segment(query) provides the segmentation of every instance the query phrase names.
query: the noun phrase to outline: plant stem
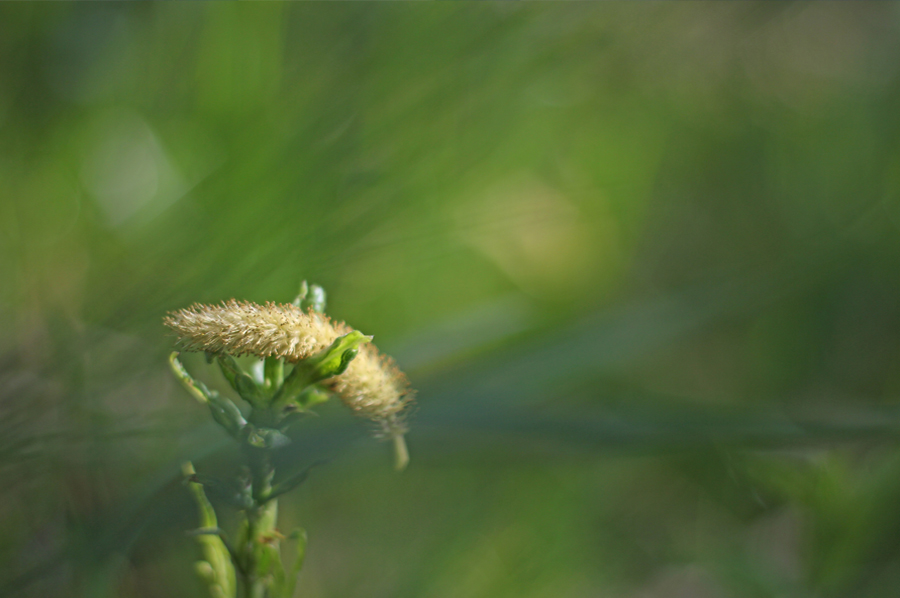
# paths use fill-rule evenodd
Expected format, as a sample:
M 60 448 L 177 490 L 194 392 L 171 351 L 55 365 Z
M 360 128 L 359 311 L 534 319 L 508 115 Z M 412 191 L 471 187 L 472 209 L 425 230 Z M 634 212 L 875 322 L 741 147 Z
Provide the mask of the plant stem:
M 247 531 L 243 548 L 243 579 L 246 598 L 266 598 L 270 580 L 268 575 L 261 575 L 259 559 L 262 552 L 262 544 L 276 542 L 277 500 L 270 498 L 274 473 L 270 451 L 244 444 L 247 459 L 251 474 L 251 493 L 253 505 L 245 511 Z

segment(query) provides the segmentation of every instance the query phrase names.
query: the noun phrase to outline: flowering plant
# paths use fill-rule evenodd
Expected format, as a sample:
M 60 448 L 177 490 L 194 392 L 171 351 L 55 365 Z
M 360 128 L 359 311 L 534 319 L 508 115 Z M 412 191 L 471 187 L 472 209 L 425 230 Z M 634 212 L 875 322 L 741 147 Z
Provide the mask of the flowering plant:
M 177 351 L 169 359 L 174 374 L 195 398 L 208 407 L 214 420 L 243 447 L 248 473 L 237 498 L 242 513 L 239 528 L 233 543 L 217 523 L 216 515 L 190 462 L 182 470 L 200 511 L 201 527 L 194 533 L 203 547 L 204 559 L 197 564 L 197 571 L 206 583 L 213 598 L 236 598 L 240 585 L 246 598 L 290 598 L 305 552 L 306 534 L 300 529 L 289 536 L 297 542 L 297 560 L 285 570 L 280 553 L 280 541 L 287 538 L 276 529 L 277 497 L 302 483 L 308 471 L 277 480 L 271 454 L 291 441 L 285 433 L 295 414 L 305 412 L 335 395 L 355 414 L 373 421 L 377 435 L 393 441 L 396 468 L 403 469 L 409 460 L 404 440 L 406 414 L 414 395 L 406 379 L 389 357 L 382 355 L 366 335 L 324 315 L 325 294 L 321 287 L 304 284 L 293 304 L 257 304 L 233 300 L 217 305 L 196 305 L 170 313 L 163 322 L 178 335 L 178 343 L 184 350 L 205 352 L 209 361 L 215 360 L 228 383 L 249 406 L 243 411 L 230 400 L 191 377 L 178 359 Z M 251 354 L 262 361 L 256 376 L 243 370 L 234 357 Z

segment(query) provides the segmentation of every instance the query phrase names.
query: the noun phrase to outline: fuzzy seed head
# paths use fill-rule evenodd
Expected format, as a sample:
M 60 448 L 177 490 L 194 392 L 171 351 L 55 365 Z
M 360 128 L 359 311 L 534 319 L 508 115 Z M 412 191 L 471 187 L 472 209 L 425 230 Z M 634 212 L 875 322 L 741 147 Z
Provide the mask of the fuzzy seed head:
M 310 310 L 305 312 L 295 305 L 269 303 L 262 305 L 233 299 L 218 305 L 195 304 L 188 308 L 169 313 L 163 322 L 178 335 L 183 350 L 230 354 L 234 356 L 251 355 L 261 358 L 278 357 L 294 364 L 325 349 L 337 338 L 354 330 L 342 322 L 334 322 L 323 314 Z M 404 415 L 414 396 L 406 378 L 390 357 L 382 355 L 371 342 L 359 346 L 359 352 L 345 372 L 324 382 L 355 414 L 370 419 L 378 425 L 380 435 L 395 436 L 405 433 Z
M 179 335 L 179 343 L 185 350 L 227 354 L 238 356 L 249 354 L 262 358 L 277 356 L 293 363 L 308 357 L 325 348 L 340 335 L 335 326 L 327 316 L 312 311 L 306 312 L 291 304 L 280 305 L 272 303 L 261 305 L 232 299 L 219 305 L 209 305 L 195 304 L 189 308 L 172 312 L 164 319 L 164 323 Z
M 404 434 L 406 429 L 404 418 L 407 408 L 414 398 L 414 392 L 410 389 L 406 377 L 396 366 L 391 358 L 381 354 L 372 342 L 359 346 L 359 353 L 344 373 L 327 381 L 328 385 L 355 414 L 370 419 L 379 425 L 378 434 L 388 437 Z

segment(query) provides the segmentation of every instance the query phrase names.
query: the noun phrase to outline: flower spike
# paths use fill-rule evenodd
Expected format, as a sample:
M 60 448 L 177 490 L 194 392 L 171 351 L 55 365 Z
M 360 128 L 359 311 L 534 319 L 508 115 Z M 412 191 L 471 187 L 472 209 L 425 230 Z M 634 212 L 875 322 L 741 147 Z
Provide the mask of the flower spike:
M 260 305 L 244 301 L 231 300 L 218 305 L 196 305 L 170 313 L 163 322 L 176 333 L 183 349 L 235 356 L 252 355 L 261 358 L 280 358 L 295 364 L 325 351 L 340 337 L 357 332 L 342 322 L 336 322 L 311 308 L 305 311 L 296 305 L 268 303 Z M 374 421 L 379 426 L 379 434 L 391 438 L 401 437 L 406 430 L 404 415 L 414 396 L 406 378 L 390 357 L 382 355 L 372 343 L 366 342 L 358 346 L 358 352 L 343 372 L 322 382 L 329 388 L 356 414 Z

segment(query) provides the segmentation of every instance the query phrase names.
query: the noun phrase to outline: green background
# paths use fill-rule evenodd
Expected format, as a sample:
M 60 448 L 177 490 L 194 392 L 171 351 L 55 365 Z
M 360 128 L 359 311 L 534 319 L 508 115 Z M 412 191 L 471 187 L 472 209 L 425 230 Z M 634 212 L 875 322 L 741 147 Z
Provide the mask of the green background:
M 289 472 L 323 459 L 305 484 L 282 501 L 282 529 L 303 525 L 311 538 L 298 597 L 666 598 L 896 596 L 900 574 L 900 139 L 900 8 L 894 3 L 763 3 L 525 4 L 6 4 L 0 9 L 0 596 L 143 597 L 202 596 L 191 567 L 199 548 L 185 533 L 197 518 L 177 471 L 186 458 L 209 476 L 233 476 L 239 458 L 225 436 L 172 378 L 165 361 L 174 341 L 160 322 L 168 310 L 229 299 L 289 302 L 304 278 L 327 288 L 331 315 L 361 329 L 397 360 L 419 392 L 409 440 L 412 462 L 404 474 L 392 472 L 388 449 L 336 403 L 299 425 L 279 464 Z M 221 390 L 224 382 L 195 354 L 184 359 L 189 369 Z M 227 525 L 235 513 L 217 501 Z

